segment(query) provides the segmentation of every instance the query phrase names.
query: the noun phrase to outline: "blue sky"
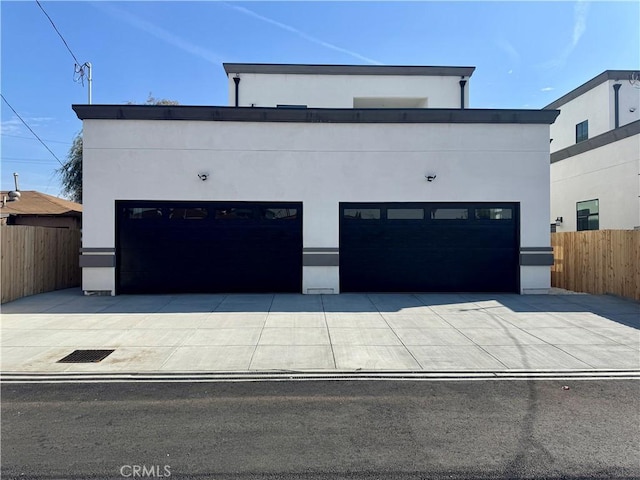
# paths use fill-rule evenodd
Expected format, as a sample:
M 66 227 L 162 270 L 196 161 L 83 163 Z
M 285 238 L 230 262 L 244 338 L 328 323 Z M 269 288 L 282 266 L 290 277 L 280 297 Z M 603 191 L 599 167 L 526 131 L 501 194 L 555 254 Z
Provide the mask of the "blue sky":
M 540 108 L 607 69 L 638 69 L 640 65 L 640 2 L 480 2 L 390 1 L 368 2 L 266 2 L 203 1 L 193 2 L 74 2 L 41 1 L 78 60 L 93 63 L 93 104 L 144 102 L 151 91 L 155 97 L 178 100 L 181 104 L 227 105 L 227 85 L 222 62 L 356 64 L 476 66 L 470 82 L 470 108 Z M 1 93 L 62 162 L 74 136 L 82 127 L 70 106 L 74 103 L 87 103 L 87 87 L 73 81 L 74 60 L 35 1 L 1 1 Z M 13 189 L 13 171 L 20 173 L 20 188 L 59 195 L 62 188 L 54 170 L 60 165 L 2 102 L 1 117 L 2 190 Z

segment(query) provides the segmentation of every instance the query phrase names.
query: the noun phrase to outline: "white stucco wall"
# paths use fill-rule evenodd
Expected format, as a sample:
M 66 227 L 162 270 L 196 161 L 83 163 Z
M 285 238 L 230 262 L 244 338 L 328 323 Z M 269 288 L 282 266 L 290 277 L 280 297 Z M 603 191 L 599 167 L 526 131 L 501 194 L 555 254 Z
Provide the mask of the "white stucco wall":
M 576 125 L 588 119 L 588 134 L 590 139 L 615 128 L 615 116 L 613 84 L 617 83 L 621 84 L 619 92 L 619 125 L 622 126 L 640 119 L 640 89 L 635 88 L 626 80 L 617 81 L 611 80 L 604 82 L 574 99 L 557 108 L 562 112 L 551 126 L 550 134 L 553 140 L 551 144 L 551 153 L 576 144 Z
M 640 119 L 640 83 L 635 87 L 625 80 L 620 82 L 622 85 L 619 91 L 619 122 L 620 126 L 624 125 Z M 612 126 L 614 124 L 612 118 Z
M 580 201 L 599 199 L 599 229 L 632 229 L 640 226 L 640 190 L 639 186 L 640 162 L 640 136 L 636 135 L 551 164 L 551 219 L 552 223 L 559 216 L 563 216 L 563 223 L 557 226 L 557 231 L 575 231 L 577 222 L 576 203 Z
M 451 202 L 478 201 L 521 202 L 521 247 L 546 247 L 550 246 L 549 223 L 549 125 L 499 124 L 350 124 L 220 122 L 190 121 L 84 120 L 84 207 L 83 248 L 115 248 L 115 200 L 302 201 L 304 210 L 304 247 L 335 248 L 339 246 L 339 202 Z M 304 267 L 303 288 L 332 288 L 338 292 L 338 267 Z M 84 269 L 84 289 L 111 290 L 115 288 L 115 269 Z M 521 267 L 522 287 L 534 290 L 549 288 L 549 267 Z M 205 183 L 196 176 L 203 171 L 211 175 Z M 426 182 L 425 174 L 437 174 L 437 181 Z
M 282 74 L 262 74 L 240 73 L 239 106 L 274 107 L 278 105 L 302 105 L 319 108 L 354 108 L 354 98 L 383 98 L 388 100 L 410 98 L 426 98 L 426 108 L 460 108 L 460 76 L 454 76 L 340 75 Z M 228 78 L 229 86 L 229 106 L 235 106 L 235 84 L 231 73 Z M 465 89 L 465 106 L 468 106 L 469 82 L 468 77 Z

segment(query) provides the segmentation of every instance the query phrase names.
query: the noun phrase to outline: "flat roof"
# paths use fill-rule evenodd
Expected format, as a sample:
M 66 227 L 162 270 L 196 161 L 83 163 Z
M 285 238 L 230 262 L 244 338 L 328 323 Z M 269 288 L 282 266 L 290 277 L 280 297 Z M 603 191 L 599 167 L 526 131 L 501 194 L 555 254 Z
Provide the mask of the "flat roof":
M 560 112 L 555 110 L 489 109 L 362 109 L 300 108 L 244 107 L 165 105 L 83 105 L 71 105 L 80 120 L 92 119 L 111 120 L 170 120 L 256 122 L 330 123 L 469 123 L 492 124 L 552 124 Z
M 476 67 L 462 66 L 411 66 L 389 65 L 349 65 L 305 64 L 228 63 L 222 63 L 227 75 L 246 73 L 271 74 L 300 74 L 323 75 L 387 75 L 410 76 L 459 76 L 470 77 L 473 73 Z
M 576 98 L 606 81 L 611 80 L 630 80 L 630 75 L 638 71 L 630 70 L 607 70 L 581 85 L 543 108 L 546 109 L 555 109 L 563 105 Z

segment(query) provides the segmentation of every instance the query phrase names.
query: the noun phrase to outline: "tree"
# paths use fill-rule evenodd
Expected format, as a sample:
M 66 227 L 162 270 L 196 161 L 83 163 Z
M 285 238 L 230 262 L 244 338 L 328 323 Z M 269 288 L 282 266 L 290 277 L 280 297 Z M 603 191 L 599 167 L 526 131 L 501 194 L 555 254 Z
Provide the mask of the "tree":
M 82 130 L 75 137 L 68 153 L 66 163 L 56 172 L 60 175 L 63 188 L 63 193 L 69 197 L 74 202 L 82 203 L 82 161 L 83 143 Z
M 147 99 L 143 105 L 164 105 L 168 106 L 175 105 L 179 105 L 178 101 L 167 99 L 161 99 L 153 97 L 152 92 L 150 92 Z M 127 104 L 137 104 L 137 102 L 133 101 L 128 101 Z
M 75 137 L 71 147 L 67 155 L 67 159 L 63 166 L 55 172 L 60 176 L 63 189 L 63 193 L 75 202 L 82 203 L 82 165 L 83 143 L 82 130 Z M 175 105 L 179 105 L 179 101 L 153 97 L 151 91 L 144 105 L 163 105 L 168 106 Z M 126 104 L 136 104 L 136 102 L 130 101 Z

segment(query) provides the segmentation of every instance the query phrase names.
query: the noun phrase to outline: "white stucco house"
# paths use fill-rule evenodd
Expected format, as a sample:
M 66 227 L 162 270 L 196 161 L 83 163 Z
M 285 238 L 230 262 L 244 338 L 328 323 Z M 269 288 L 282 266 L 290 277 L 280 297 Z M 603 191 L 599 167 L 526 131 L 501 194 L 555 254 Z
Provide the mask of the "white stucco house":
M 559 112 L 552 110 L 468 109 L 469 83 L 474 67 L 241 64 L 224 64 L 229 83 L 229 106 L 73 105 L 84 125 L 84 223 L 81 261 L 84 291 L 107 293 L 214 292 L 295 292 L 299 293 L 465 291 L 540 293 L 549 290 L 552 259 L 549 229 L 549 129 Z
M 640 229 L 640 72 L 629 70 L 607 70 L 548 105 L 545 109 L 560 110 L 560 114 L 551 128 L 551 221 L 557 232 L 606 229 Z

